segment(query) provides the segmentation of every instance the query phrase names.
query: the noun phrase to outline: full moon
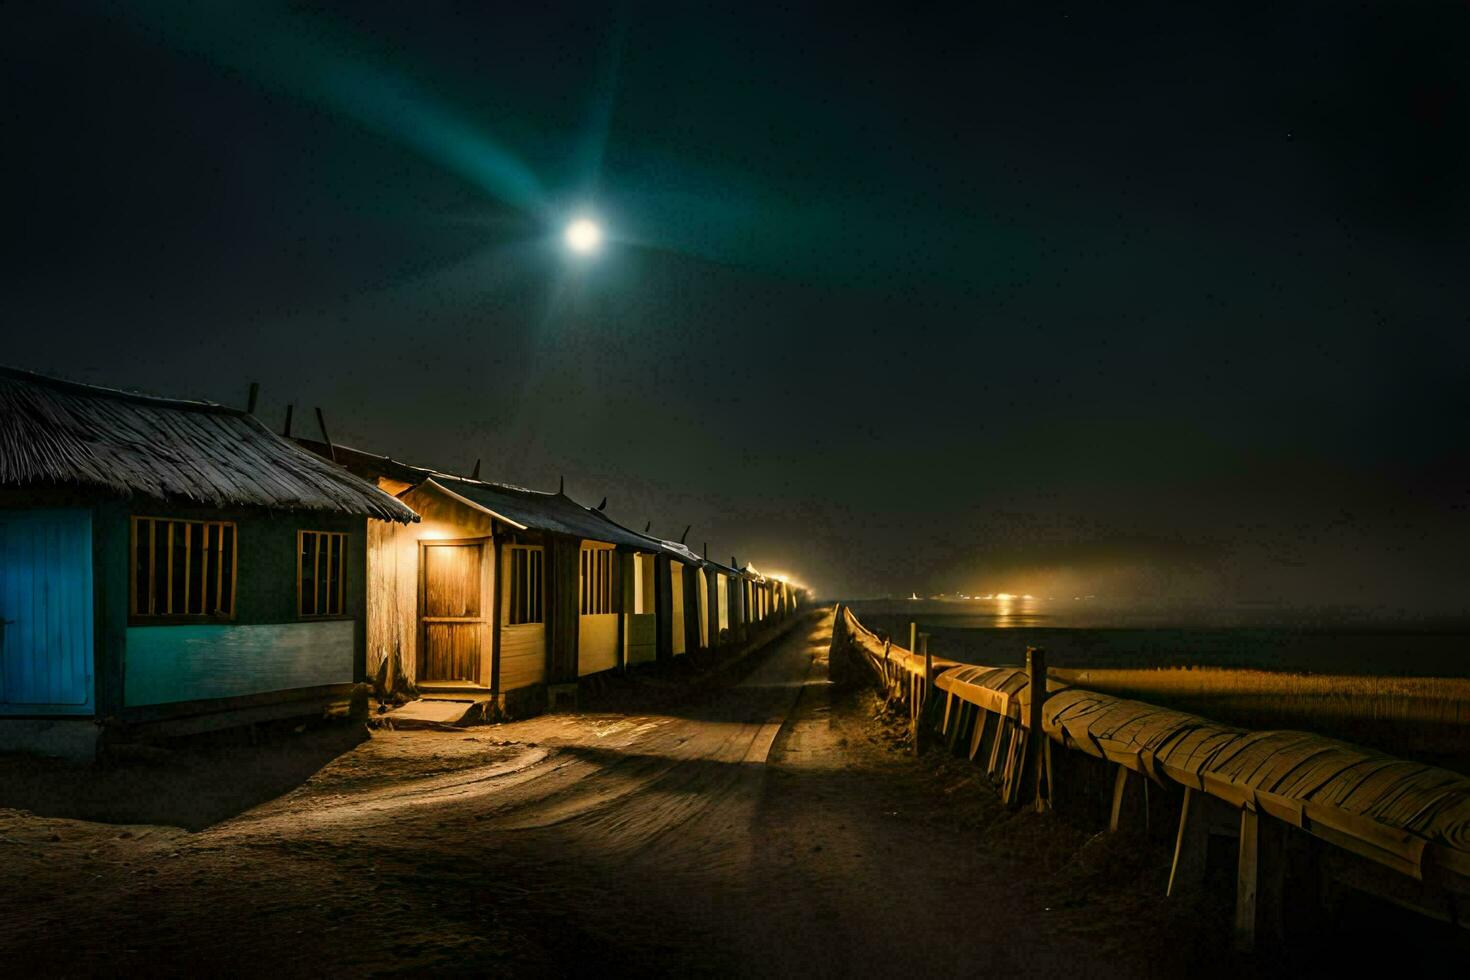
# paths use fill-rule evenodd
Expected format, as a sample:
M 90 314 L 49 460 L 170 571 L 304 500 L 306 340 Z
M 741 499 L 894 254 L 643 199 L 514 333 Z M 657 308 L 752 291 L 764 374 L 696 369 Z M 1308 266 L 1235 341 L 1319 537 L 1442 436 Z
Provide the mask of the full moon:
M 602 238 L 602 230 L 595 222 L 586 218 L 580 218 L 572 222 L 567 226 L 564 237 L 567 245 L 572 251 L 583 254 L 595 251 L 600 245 Z

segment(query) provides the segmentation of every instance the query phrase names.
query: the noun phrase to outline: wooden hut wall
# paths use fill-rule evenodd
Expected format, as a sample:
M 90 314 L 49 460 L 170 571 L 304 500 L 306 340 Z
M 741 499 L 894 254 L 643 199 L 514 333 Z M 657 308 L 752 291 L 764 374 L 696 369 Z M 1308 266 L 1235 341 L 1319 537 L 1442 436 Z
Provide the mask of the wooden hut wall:
M 174 506 L 140 500 L 99 504 L 94 513 L 99 532 L 95 574 L 100 592 L 105 663 L 97 676 L 109 688 L 101 699 L 103 709 L 125 716 L 152 717 L 193 710 L 203 702 L 262 697 L 321 688 L 342 688 L 364 677 L 367 518 L 340 514 Z M 146 544 L 141 556 L 134 554 L 135 517 L 178 522 L 226 522 L 233 527 L 232 567 L 228 577 L 234 592 L 232 617 L 135 615 L 136 569 L 148 567 Z M 337 596 L 340 611 L 330 615 L 302 615 L 298 580 L 300 531 L 334 533 L 333 547 L 345 547 Z M 154 560 L 168 563 L 154 540 Z M 203 531 L 190 531 L 190 545 Z
M 714 577 L 716 593 L 716 617 L 713 629 L 713 633 L 717 639 L 724 633 L 732 628 L 731 615 L 731 599 L 732 591 L 729 577 L 723 573 L 717 572 Z
M 670 571 L 666 573 L 669 578 L 669 654 L 675 657 L 689 650 L 689 639 L 685 629 L 684 564 L 679 561 L 671 561 L 664 557 L 664 563 Z
M 492 516 L 425 485 L 405 493 L 400 499 L 421 515 L 420 523 L 405 526 L 376 520 L 370 522 L 368 570 L 369 581 L 367 674 L 375 677 L 385 660 L 401 667 L 406 678 L 419 680 L 419 633 L 420 541 L 484 539 L 486 546 L 482 560 L 491 564 Z M 487 624 L 480 639 L 480 684 L 490 686 L 492 664 L 490 626 L 493 590 L 496 581 L 492 567 L 480 607 Z
M 371 519 L 367 529 L 367 575 L 368 581 L 367 612 L 366 675 L 375 678 L 387 662 L 387 672 L 391 674 L 396 664 L 409 679 L 413 679 L 416 659 L 416 576 L 417 550 L 412 535 L 414 528 Z M 412 589 L 398 586 L 401 575 L 415 583 Z
M 546 647 L 548 608 L 547 548 L 539 535 L 501 536 L 499 620 L 497 624 L 500 634 L 498 651 L 499 663 L 497 694 L 545 682 L 547 675 Z M 530 593 L 521 598 L 521 608 L 513 609 L 512 577 L 515 573 L 525 577 Z M 539 579 L 534 575 L 539 567 Z
M 710 629 L 710 603 L 711 585 L 710 576 L 704 568 L 693 568 L 692 572 L 694 587 L 695 606 L 694 623 L 697 629 L 698 640 L 694 645 L 699 648 L 712 648 L 715 644 Z
M 748 620 L 746 615 L 748 607 L 744 597 L 748 587 L 748 581 L 741 577 L 737 576 L 730 579 L 730 613 L 729 618 L 732 637 L 736 639 L 743 639 L 745 635 L 744 627 Z
M 617 605 L 620 593 L 617 554 L 612 545 L 594 541 L 583 541 L 579 552 L 578 585 L 579 617 L 577 675 L 582 676 L 619 667 L 619 615 Z
M 682 602 L 679 606 L 683 640 L 685 652 L 695 652 L 703 646 L 699 612 L 701 593 L 701 586 L 697 568 L 691 565 L 681 563 L 675 566 L 676 575 L 681 581 Z
M 672 564 L 670 558 L 664 555 L 660 555 L 655 558 L 655 580 L 656 652 L 659 660 L 668 660 L 674 655 L 674 628 L 673 618 L 674 606 Z
M 632 603 L 623 607 L 623 614 L 626 664 L 634 664 L 654 661 L 658 654 L 657 618 L 655 610 L 657 583 L 654 556 L 650 554 L 632 554 L 625 566 L 633 578 L 628 594 Z
M 578 675 L 580 620 L 580 540 L 555 534 L 551 536 L 547 554 L 547 682 L 555 684 L 566 683 L 577 680 Z

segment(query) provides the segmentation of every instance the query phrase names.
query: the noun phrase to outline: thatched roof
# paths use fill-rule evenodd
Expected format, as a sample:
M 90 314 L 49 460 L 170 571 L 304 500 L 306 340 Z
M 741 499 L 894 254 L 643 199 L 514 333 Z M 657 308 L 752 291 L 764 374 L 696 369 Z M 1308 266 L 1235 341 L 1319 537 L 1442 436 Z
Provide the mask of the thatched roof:
M 0 486 L 71 485 L 116 493 L 220 506 L 255 506 L 283 510 L 330 511 L 409 523 L 418 519 L 410 508 L 366 482 L 274 433 L 249 413 L 212 403 L 161 398 L 55 379 L 0 366 Z
M 601 511 L 579 503 L 562 492 L 539 491 L 507 484 L 466 477 L 408 463 L 386 456 L 351 447 L 298 438 L 295 442 L 316 453 L 331 456 L 348 469 L 366 479 L 382 477 L 417 486 L 430 482 L 511 524 L 524 528 L 607 543 L 646 553 L 662 553 L 682 562 L 701 561 L 682 545 L 633 531 L 614 521 Z
M 581 504 L 560 492 L 545 492 L 442 474 L 431 477 L 434 483 L 526 528 L 611 544 L 642 552 L 667 552 L 656 539 L 647 537 L 618 524 L 599 511 Z

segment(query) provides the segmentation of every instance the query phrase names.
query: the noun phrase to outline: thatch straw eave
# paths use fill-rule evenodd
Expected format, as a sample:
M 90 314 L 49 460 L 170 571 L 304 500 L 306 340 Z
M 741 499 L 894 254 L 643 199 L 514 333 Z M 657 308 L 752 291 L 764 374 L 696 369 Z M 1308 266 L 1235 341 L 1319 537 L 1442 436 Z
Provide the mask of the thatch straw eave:
M 54 379 L 15 369 L 0 367 L 0 487 L 65 486 L 216 507 L 257 507 L 275 510 L 333 512 L 407 523 L 418 519 L 410 508 L 379 489 L 272 432 L 255 417 L 243 411 L 211 403 L 161 398 Z

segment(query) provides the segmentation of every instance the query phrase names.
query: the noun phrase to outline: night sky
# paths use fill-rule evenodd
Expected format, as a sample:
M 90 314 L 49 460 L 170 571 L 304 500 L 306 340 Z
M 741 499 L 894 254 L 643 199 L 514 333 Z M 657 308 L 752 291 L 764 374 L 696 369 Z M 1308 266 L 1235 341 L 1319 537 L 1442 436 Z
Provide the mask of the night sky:
M 442 468 L 550 490 L 564 474 L 568 492 L 628 524 L 676 537 L 804 579 L 826 595 L 1000 590 L 1274 602 L 1436 614 L 1470 610 L 1470 9 L 1468 5 L 1025 4 L 878 12 L 729 6 L 344 4 L 340 9 L 211 4 L 6 7 L 3 17 L 5 363 L 88 381 L 242 405 L 249 381 L 262 382 L 262 416 L 277 427 L 294 401 L 298 433 L 316 435 L 309 407 L 323 406 L 334 440 Z M 611 240 L 598 256 L 577 258 L 560 246 L 562 225 L 583 210 L 603 220 Z

